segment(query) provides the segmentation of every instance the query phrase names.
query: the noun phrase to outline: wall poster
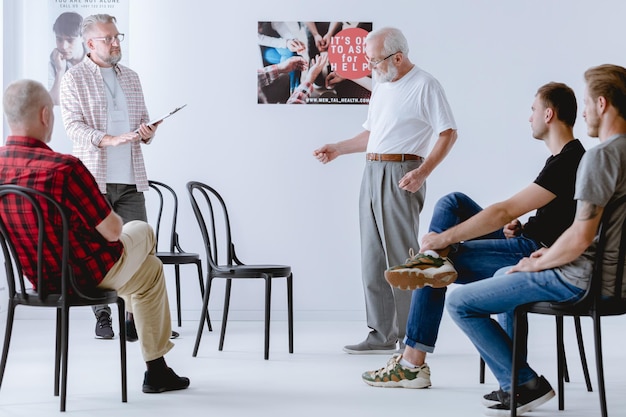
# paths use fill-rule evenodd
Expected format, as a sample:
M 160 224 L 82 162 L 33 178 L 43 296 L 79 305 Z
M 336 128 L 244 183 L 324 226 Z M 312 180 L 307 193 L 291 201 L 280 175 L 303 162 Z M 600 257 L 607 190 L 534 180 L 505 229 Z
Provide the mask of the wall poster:
M 81 31 L 82 22 L 84 17 L 95 14 L 108 14 L 114 16 L 117 20 L 116 25 L 120 33 L 125 35 L 124 40 L 121 45 L 122 55 L 121 64 L 127 65 L 128 60 L 127 49 L 129 37 L 128 29 L 129 23 L 129 0 L 48 0 L 49 32 L 50 55 L 48 61 L 48 88 L 55 104 L 59 103 L 59 88 L 61 79 L 67 69 L 83 60 L 87 52 L 86 47 L 83 42 Z
M 367 64 L 363 44 L 364 38 L 372 29 L 372 22 L 314 22 L 258 21 L 259 65 L 257 69 L 258 83 L 258 103 L 317 104 L 368 104 L 371 92 L 371 72 Z

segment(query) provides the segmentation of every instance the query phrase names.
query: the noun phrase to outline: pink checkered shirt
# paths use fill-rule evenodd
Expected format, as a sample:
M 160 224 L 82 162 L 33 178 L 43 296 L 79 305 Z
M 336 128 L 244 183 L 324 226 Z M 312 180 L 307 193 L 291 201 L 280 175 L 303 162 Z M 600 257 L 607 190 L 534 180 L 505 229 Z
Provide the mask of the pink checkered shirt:
M 73 152 L 87 167 L 96 179 L 99 188 L 102 193 L 106 193 L 107 153 L 104 148 L 98 148 L 99 144 L 106 133 L 108 109 L 104 83 L 98 66 L 87 55 L 82 62 L 69 69 L 63 77 L 60 89 L 60 103 L 63 121 L 67 134 L 74 144 Z M 149 122 L 149 116 L 145 103 L 141 85 L 138 75 L 130 69 L 118 64 L 115 68 L 120 85 L 126 97 L 129 113 L 129 119 L 131 131 L 138 128 L 140 124 Z M 140 142 L 136 141 L 131 144 L 134 173 L 138 192 L 148 190 L 148 180 L 143 158 Z

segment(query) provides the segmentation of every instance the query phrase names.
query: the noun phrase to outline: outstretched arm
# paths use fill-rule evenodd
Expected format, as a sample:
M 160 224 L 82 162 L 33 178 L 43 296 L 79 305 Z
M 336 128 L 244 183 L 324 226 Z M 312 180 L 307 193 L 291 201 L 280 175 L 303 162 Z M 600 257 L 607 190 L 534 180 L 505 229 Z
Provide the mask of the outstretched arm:
M 337 158 L 338 156 L 351 153 L 362 152 L 366 150 L 370 132 L 365 130 L 353 137 L 353 138 L 333 144 L 327 144 L 317 149 L 313 152 L 313 156 L 317 158 L 321 162 L 325 164 Z

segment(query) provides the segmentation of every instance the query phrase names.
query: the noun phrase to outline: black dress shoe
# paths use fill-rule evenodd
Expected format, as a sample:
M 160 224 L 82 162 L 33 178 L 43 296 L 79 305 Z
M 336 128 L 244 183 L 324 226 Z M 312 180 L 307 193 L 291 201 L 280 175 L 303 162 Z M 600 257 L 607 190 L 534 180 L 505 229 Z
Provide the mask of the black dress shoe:
M 179 377 L 171 368 L 167 368 L 163 373 L 145 371 L 144 380 L 142 390 L 145 393 L 160 393 L 168 391 L 179 390 L 186 389 L 190 384 L 189 378 L 185 377 Z

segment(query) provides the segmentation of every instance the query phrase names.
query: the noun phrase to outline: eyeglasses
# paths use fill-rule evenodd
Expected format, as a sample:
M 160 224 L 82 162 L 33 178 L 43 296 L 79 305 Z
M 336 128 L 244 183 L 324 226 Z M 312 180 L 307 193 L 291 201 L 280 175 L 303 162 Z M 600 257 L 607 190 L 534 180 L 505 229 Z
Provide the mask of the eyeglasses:
M 398 53 L 399 53 L 402 51 L 398 51 L 391 54 L 380 60 L 376 61 L 370 59 L 369 58 L 367 62 L 369 66 L 373 69 L 374 68 L 384 61 L 397 54 Z
M 106 45 L 110 45 L 115 41 L 117 41 L 118 45 L 120 43 L 124 40 L 124 35 L 125 34 L 121 33 L 113 37 L 95 37 L 90 39 L 95 40 L 103 41 Z

